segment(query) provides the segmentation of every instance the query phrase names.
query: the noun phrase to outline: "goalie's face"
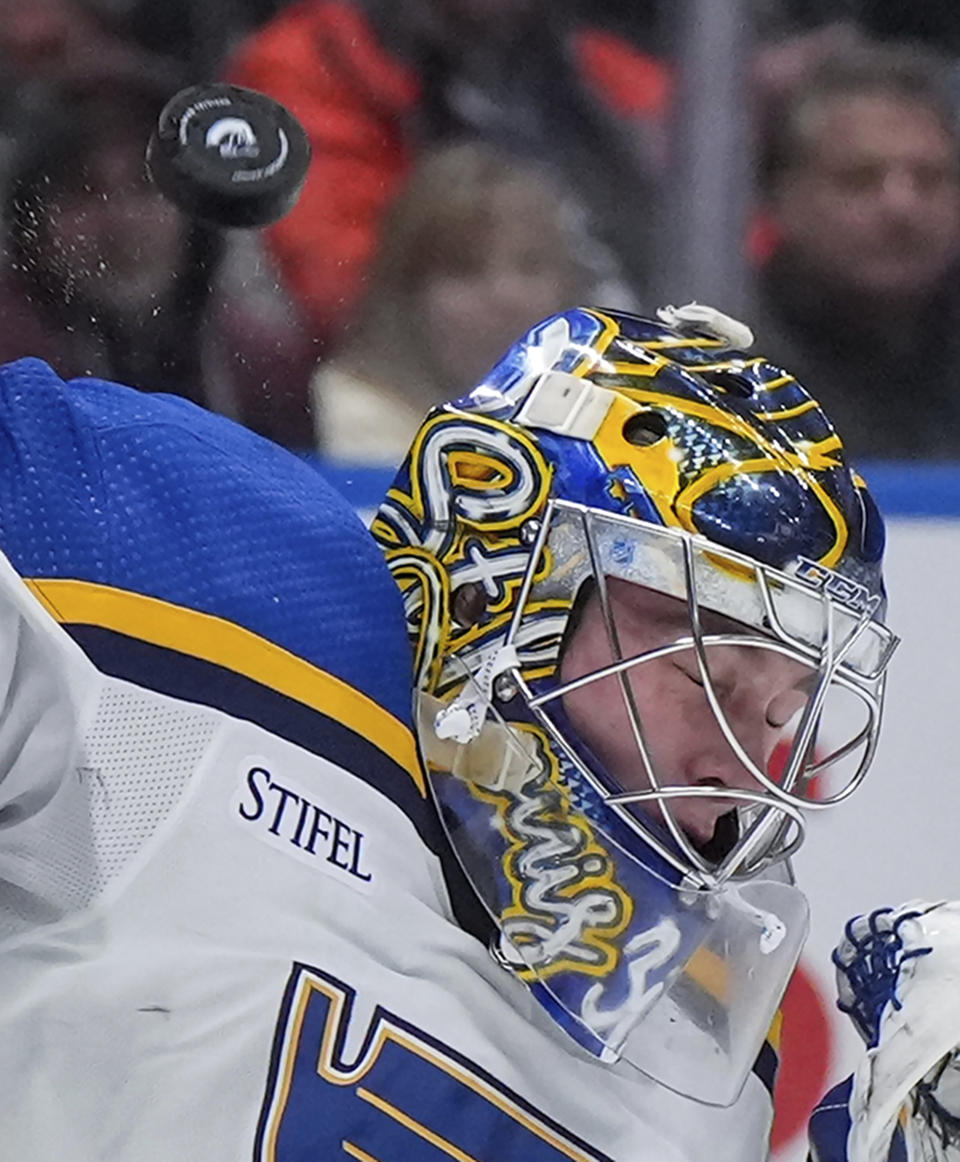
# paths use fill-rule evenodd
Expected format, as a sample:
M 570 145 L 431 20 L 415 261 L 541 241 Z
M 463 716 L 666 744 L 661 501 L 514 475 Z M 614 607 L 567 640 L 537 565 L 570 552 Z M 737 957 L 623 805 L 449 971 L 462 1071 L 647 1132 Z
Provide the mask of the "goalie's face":
M 565 712 L 576 732 L 625 791 L 648 791 L 652 785 L 640 754 L 628 706 L 632 696 L 649 760 L 661 786 L 759 790 L 760 786 L 733 751 L 708 700 L 693 647 L 646 660 L 626 670 L 625 687 L 618 675 L 605 676 L 568 692 L 563 699 Z M 811 669 L 782 654 L 732 645 L 715 645 L 708 650 L 711 679 L 729 724 L 754 764 L 765 770 L 787 723 L 797 715 L 810 695 Z M 687 603 L 615 578 L 606 579 L 610 615 L 622 658 L 639 657 L 691 635 Z M 608 667 L 617 660 L 598 590 L 595 586 L 585 601 L 560 663 L 563 684 Z M 711 840 L 718 819 L 733 807 L 730 797 L 681 797 L 671 800 L 672 817 L 697 846 Z M 757 634 L 720 615 L 703 612 L 705 634 Z

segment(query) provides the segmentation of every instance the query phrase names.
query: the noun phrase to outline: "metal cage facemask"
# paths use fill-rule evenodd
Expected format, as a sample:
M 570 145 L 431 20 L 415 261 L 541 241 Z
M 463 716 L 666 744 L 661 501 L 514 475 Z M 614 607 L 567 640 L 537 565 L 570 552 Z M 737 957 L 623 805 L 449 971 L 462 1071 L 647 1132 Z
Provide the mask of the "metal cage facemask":
M 661 856 L 699 886 L 714 888 L 732 878 L 751 878 L 770 863 L 788 857 L 802 841 L 805 808 L 822 809 L 844 800 L 860 785 L 874 755 L 881 717 L 886 666 L 898 640 L 873 618 L 880 599 L 811 562 L 802 576 L 790 576 L 678 530 L 643 524 L 629 518 L 554 499 L 548 507 L 534 545 L 512 619 L 499 651 L 485 663 L 494 680 L 490 690 L 508 716 L 510 699 L 518 696 L 604 802 L 622 815 Z M 671 785 L 658 774 L 627 676 L 634 668 L 684 650 L 694 654 L 705 697 L 731 751 L 755 783 L 755 788 Z M 807 698 L 791 716 L 792 739 L 779 752 L 777 773 L 761 766 L 747 751 L 725 711 L 714 678 L 710 653 L 724 645 L 785 656 L 804 667 Z M 527 615 L 528 609 L 591 580 L 600 598 L 612 659 L 601 671 L 566 681 L 524 678 L 519 654 L 535 640 Z M 577 741 L 568 736 L 561 702 L 576 688 L 615 675 L 636 748 L 641 788 L 621 786 L 610 772 L 598 771 Z M 609 577 L 619 578 L 685 601 L 690 634 L 637 657 L 624 657 L 607 593 Z M 687 837 L 675 816 L 675 803 L 693 797 L 725 799 L 738 814 L 738 836 L 717 862 L 710 859 Z M 706 634 L 702 628 L 703 609 L 718 610 L 754 633 Z M 464 702 L 480 692 L 474 680 L 469 691 L 446 710 L 437 723 L 442 731 Z M 539 558 L 546 552 L 556 561 L 552 575 L 536 582 Z M 650 826 L 645 807 L 655 806 L 664 826 Z M 838 780 L 824 788 L 831 770 L 842 765 Z M 828 710 L 834 711 L 828 738 L 823 735 Z
M 372 527 L 404 596 L 415 656 L 419 733 L 430 785 L 452 845 L 499 931 L 496 958 L 525 982 L 554 1019 L 587 1050 L 608 1061 L 625 1060 L 677 1091 L 720 1105 L 734 1100 L 753 1064 L 806 934 L 806 904 L 792 883 L 787 858 L 803 837 L 802 809 L 839 803 L 861 782 L 876 746 L 886 666 L 897 640 L 882 625 L 882 523 L 863 484 L 844 464 L 840 441 L 817 406 L 789 374 L 736 350 L 745 330 L 699 307 L 696 328 L 607 312 L 574 310 L 535 327 L 467 398 L 428 416 Z M 692 786 L 659 769 L 649 743 L 651 722 L 633 702 L 637 674 L 682 655 L 692 661 L 711 718 L 746 775 L 736 787 Z M 717 678 L 718 660 L 735 645 L 746 654 L 802 670 L 804 696 L 776 771 L 741 739 Z M 681 602 L 689 624 L 674 637 L 632 657 L 624 650 L 608 593 L 609 579 L 636 585 Z M 626 780 L 571 729 L 563 697 L 603 681 L 621 705 L 636 760 Z M 589 583 L 601 606 L 609 658 L 598 671 L 563 680 L 560 659 L 576 601 Z M 684 802 L 720 798 L 732 823 L 720 848 L 707 852 L 683 827 Z M 849 704 L 839 716 L 841 734 L 832 727 L 836 698 Z M 737 625 L 712 629 L 716 614 Z
M 522 718 L 536 721 L 603 802 L 663 858 L 698 887 L 716 888 L 728 880 L 754 877 L 768 864 L 787 858 L 801 843 L 804 825 L 803 809 L 824 809 L 846 799 L 859 786 L 874 756 L 881 718 L 886 668 L 898 639 L 873 618 L 879 600 L 862 588 L 808 562 L 805 577 L 788 575 L 685 533 L 554 499 L 538 525 L 510 624 L 493 649 L 475 655 L 476 668 L 456 698 L 439 708 L 434 726 L 437 736 L 468 744 L 477 734 L 491 704 L 506 719 L 517 718 L 517 701 L 523 706 Z M 637 667 L 682 651 L 694 654 L 705 698 L 730 749 L 755 783 L 755 789 L 669 783 L 658 773 L 627 676 Z M 729 719 L 714 679 L 710 653 L 723 645 L 781 655 L 804 667 L 806 699 L 791 716 L 791 738 L 778 755 L 778 771 L 763 768 L 748 752 Z M 561 703 L 574 689 L 615 676 L 635 745 L 639 777 L 628 786 L 600 767 L 569 729 Z M 611 576 L 684 600 L 688 612 L 690 633 L 633 658 L 624 655 L 606 591 Z M 555 621 L 542 610 L 575 594 L 588 579 L 597 587 L 611 652 L 610 665 L 565 683 L 557 677 L 560 648 Z M 724 799 L 737 814 L 737 836 L 717 860 L 710 860 L 685 832 L 675 816 L 675 803 L 690 798 Z M 703 609 L 722 612 L 753 633 L 707 634 L 702 628 Z M 840 692 L 845 705 L 835 713 L 830 737 L 823 737 L 829 702 Z M 839 782 L 824 789 L 826 775 L 843 764 Z M 526 677 L 533 658 L 547 677 Z M 553 570 L 541 575 L 544 555 L 553 559 Z M 653 805 L 662 824 L 650 822 Z

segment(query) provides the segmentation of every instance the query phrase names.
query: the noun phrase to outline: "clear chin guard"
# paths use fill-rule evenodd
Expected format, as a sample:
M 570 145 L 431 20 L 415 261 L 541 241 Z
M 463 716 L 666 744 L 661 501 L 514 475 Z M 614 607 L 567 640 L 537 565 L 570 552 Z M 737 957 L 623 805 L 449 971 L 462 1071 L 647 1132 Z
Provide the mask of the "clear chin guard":
M 621 978 L 591 985 L 580 999 L 579 1021 L 604 1045 L 600 1057 L 611 1062 L 622 1058 L 665 1087 L 709 1105 L 727 1106 L 735 1102 L 758 1058 L 808 932 L 808 906 L 803 894 L 790 884 L 764 880 L 707 893 L 681 894 L 677 910 L 624 942 Z
M 880 599 L 856 583 L 816 563 L 800 560 L 793 575 L 774 569 L 690 533 L 556 500 L 549 506 L 503 648 L 489 665 L 509 664 L 499 688 L 514 684 L 519 696 L 581 776 L 668 861 L 706 887 L 756 875 L 764 866 L 789 857 L 802 842 L 806 811 L 827 808 L 847 799 L 865 778 L 878 742 L 887 664 L 899 640 L 875 618 Z M 731 750 L 751 777 L 755 789 L 675 786 L 661 776 L 647 746 L 645 727 L 630 695 L 629 671 L 659 658 L 684 653 L 695 661 L 709 706 Z M 783 726 L 782 742 L 769 766 L 760 766 L 750 755 L 726 715 L 710 662 L 715 650 L 730 646 L 785 657 L 804 671 L 804 697 Z M 545 622 L 540 611 L 562 595 L 565 584 L 576 592 L 585 579 L 592 579 L 600 594 L 613 661 L 605 669 L 567 683 L 534 681 L 526 676 L 544 654 L 535 630 Z M 618 681 L 646 789 L 625 789 L 599 771 L 566 731 L 561 702 L 574 686 L 613 677 Z M 608 578 L 617 578 L 684 601 L 688 610 L 689 634 L 638 657 L 623 656 L 606 594 Z M 677 822 L 676 805 L 697 798 L 724 798 L 738 815 L 739 837 L 719 862 L 703 855 Z M 737 623 L 734 632 L 707 633 L 702 623 L 710 611 Z M 555 565 L 538 581 L 533 565 L 545 553 Z M 645 825 L 652 814 L 662 819 L 670 836 L 664 844 L 661 830 Z
M 476 739 L 466 744 L 438 738 L 432 727 L 442 703 L 425 695 L 421 701 L 421 730 L 431 783 L 454 851 L 499 929 L 493 956 L 526 983 L 555 1021 L 586 1050 L 607 1063 L 626 1062 L 664 1086 L 705 1103 L 723 1106 L 734 1103 L 756 1062 L 807 933 L 808 909 L 804 896 L 789 882 L 773 878 L 706 888 L 692 883 L 624 828 L 617 814 L 556 781 L 556 764 L 540 730 L 504 723 L 492 709 Z

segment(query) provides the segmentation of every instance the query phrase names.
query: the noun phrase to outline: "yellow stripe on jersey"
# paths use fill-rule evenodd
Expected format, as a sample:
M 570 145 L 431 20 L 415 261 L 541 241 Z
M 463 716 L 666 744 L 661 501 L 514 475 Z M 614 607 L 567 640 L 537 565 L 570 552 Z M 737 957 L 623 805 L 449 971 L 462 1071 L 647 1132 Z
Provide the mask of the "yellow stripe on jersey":
M 775 1014 L 766 1037 L 766 1040 L 779 1058 L 782 1037 L 783 1021 L 783 1011 L 781 1007 Z
M 341 1143 L 343 1151 L 351 1157 L 359 1160 L 359 1162 L 380 1162 L 377 1158 L 358 1147 L 350 1141 L 344 1139 Z
M 136 593 L 90 582 L 59 579 L 26 580 L 26 585 L 58 623 L 96 626 L 223 667 L 301 703 L 338 722 L 375 745 L 409 774 L 424 797 L 427 793 L 412 732 L 385 709 L 342 680 L 251 631 L 228 620 Z
M 460 1149 L 451 1142 L 422 1124 L 380 1096 L 363 1087 L 358 1087 L 356 1091 L 358 1096 L 420 1137 L 458 1162 L 480 1162 L 475 1157 Z

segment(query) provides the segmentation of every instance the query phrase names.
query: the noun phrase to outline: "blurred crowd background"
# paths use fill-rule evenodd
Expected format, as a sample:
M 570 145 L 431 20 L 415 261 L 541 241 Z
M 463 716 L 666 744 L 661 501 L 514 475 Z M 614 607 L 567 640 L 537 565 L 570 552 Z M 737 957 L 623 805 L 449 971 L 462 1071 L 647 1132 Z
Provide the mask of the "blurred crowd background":
M 468 390 L 529 323 L 576 303 L 650 311 L 667 302 L 705 301 L 751 323 L 763 354 L 789 368 L 825 406 L 855 459 L 960 461 L 960 4 L 947 0 L 453 0 L 0 0 L 0 200 L 6 259 L 0 268 L 0 360 L 39 354 L 66 377 L 89 373 L 188 396 L 294 449 L 348 464 L 395 465 L 428 406 Z M 142 158 L 159 109 L 183 85 L 216 79 L 252 86 L 280 99 L 304 122 L 314 149 L 309 178 L 296 210 L 266 232 L 216 231 L 187 220 L 148 184 Z

